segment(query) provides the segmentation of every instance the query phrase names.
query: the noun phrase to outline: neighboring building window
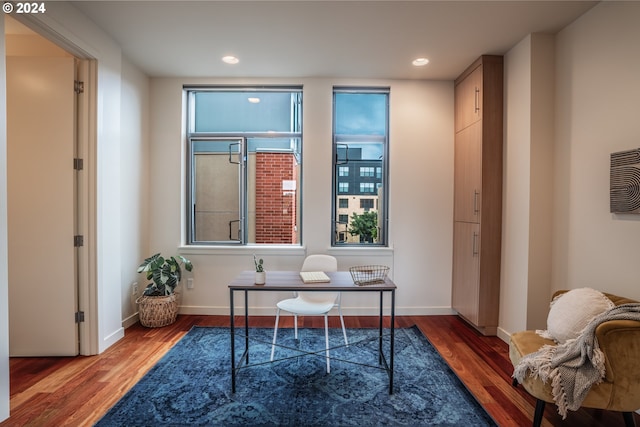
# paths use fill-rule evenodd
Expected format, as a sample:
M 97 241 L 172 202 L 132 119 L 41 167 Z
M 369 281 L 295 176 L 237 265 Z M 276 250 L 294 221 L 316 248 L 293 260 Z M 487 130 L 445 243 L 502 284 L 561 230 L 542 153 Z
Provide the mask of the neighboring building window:
M 349 206 L 349 199 L 345 198 L 340 198 L 339 201 L 339 208 L 343 209 L 347 209 Z
M 389 89 L 334 87 L 333 134 L 333 173 L 332 245 L 375 245 L 386 246 L 388 241 L 387 225 L 388 217 L 388 164 L 389 142 L 388 138 L 389 106 Z M 344 199 L 345 194 L 357 200 L 345 212 L 340 200 Z M 343 174 L 343 168 L 353 167 L 355 172 L 349 176 Z M 349 220 L 344 221 L 345 214 Z
M 374 172 L 376 168 L 372 167 L 360 167 L 360 176 L 363 177 L 372 177 L 374 176 Z
M 300 159 L 302 140 L 302 87 L 251 88 L 231 87 L 185 87 L 187 102 L 187 136 L 188 150 L 187 185 L 187 243 L 195 245 L 226 244 L 300 244 Z
M 342 215 L 339 215 L 339 221 L 342 223 L 347 224 L 348 222 L 348 215 L 344 214 L 340 214 Z
M 349 175 L 349 167 L 347 166 L 343 166 L 339 167 L 339 176 L 344 177 L 350 176 Z
M 360 192 L 363 193 L 370 193 L 374 192 L 374 186 L 375 184 L 371 182 L 361 182 L 360 185 Z
M 366 211 L 368 211 L 374 208 L 374 200 L 372 199 L 366 199 L 362 198 L 364 199 L 360 199 L 360 208 Z

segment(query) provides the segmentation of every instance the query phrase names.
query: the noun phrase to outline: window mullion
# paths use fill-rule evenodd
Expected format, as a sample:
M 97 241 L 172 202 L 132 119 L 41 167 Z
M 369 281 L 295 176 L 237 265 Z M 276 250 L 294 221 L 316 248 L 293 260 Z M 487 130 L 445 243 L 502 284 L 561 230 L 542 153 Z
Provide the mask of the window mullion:
M 247 173 L 248 167 L 247 163 L 248 159 L 247 146 L 247 138 L 241 138 L 241 156 L 242 160 L 240 163 L 240 175 L 239 202 L 240 224 L 239 237 L 242 244 L 247 244 L 248 234 L 247 218 L 248 212 L 248 194 Z

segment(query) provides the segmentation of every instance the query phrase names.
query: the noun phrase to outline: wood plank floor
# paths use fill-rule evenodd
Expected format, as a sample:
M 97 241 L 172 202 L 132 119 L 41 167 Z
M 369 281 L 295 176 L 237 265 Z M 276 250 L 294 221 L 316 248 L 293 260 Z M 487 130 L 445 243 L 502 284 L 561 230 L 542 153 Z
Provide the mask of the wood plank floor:
M 11 417 L 3 422 L 0 426 L 92 426 L 130 388 L 194 325 L 209 326 L 229 326 L 228 316 L 208 316 L 180 315 L 176 323 L 165 328 L 149 329 L 137 324 L 127 329 L 123 339 L 98 356 L 67 358 L 11 358 L 10 363 L 10 396 Z M 456 316 L 401 316 L 396 318 L 398 327 L 418 326 L 487 411 L 500 426 L 531 426 L 535 401 L 526 392 L 511 385 L 512 367 L 508 357 L 508 346 L 498 338 L 481 336 Z M 557 414 L 555 406 L 547 404 L 543 426 L 606 426 L 624 426 L 621 414 L 597 410 L 572 411 L 564 422 Z M 374 317 L 345 317 L 346 327 L 376 327 L 378 319 Z M 250 319 L 250 326 L 273 327 L 274 317 L 256 317 Z M 299 318 L 303 327 L 323 327 L 321 318 Z M 292 327 L 291 317 L 285 317 L 281 322 L 283 327 Z M 333 316 L 330 320 L 330 327 L 339 327 L 339 319 Z M 237 324 L 243 325 L 243 319 L 239 317 Z

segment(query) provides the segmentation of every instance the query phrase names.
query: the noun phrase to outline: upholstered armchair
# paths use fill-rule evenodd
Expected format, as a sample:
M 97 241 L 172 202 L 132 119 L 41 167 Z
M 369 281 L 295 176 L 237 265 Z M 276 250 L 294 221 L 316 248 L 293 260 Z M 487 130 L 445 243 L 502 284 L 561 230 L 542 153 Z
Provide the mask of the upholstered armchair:
M 640 409 L 640 321 L 632 320 L 611 320 L 599 324 L 595 330 L 595 336 L 604 356 L 605 375 L 601 383 L 592 385 L 581 404 L 582 407 L 593 408 L 622 412 L 626 426 L 635 426 L 633 411 Z M 515 368 L 525 355 L 536 352 L 544 345 L 558 345 L 555 340 L 544 338 L 533 330 L 514 333 L 510 337 L 509 356 Z M 527 392 L 537 399 L 533 423 L 534 427 L 540 426 L 546 402 L 555 403 L 552 387 L 549 381 L 544 382 L 537 376 L 526 375 L 521 384 Z M 610 294 L 603 293 L 615 306 L 638 302 L 630 299 Z M 554 299 L 567 292 L 560 291 L 554 295 Z M 514 379 L 514 386 L 518 386 L 518 381 Z

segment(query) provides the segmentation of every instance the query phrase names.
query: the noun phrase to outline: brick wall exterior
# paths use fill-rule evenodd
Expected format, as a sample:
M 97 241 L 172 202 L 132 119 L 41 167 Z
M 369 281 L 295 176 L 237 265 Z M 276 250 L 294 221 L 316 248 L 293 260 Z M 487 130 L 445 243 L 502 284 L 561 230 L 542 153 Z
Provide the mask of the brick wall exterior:
M 296 222 L 296 191 L 289 191 L 283 190 L 283 181 L 295 180 L 297 175 L 296 171 L 297 165 L 293 154 L 287 153 L 257 152 L 256 157 L 256 228 L 255 226 L 256 243 L 287 244 L 297 243 Z

